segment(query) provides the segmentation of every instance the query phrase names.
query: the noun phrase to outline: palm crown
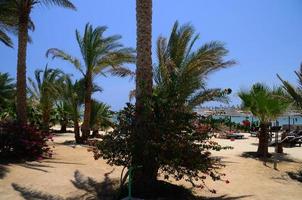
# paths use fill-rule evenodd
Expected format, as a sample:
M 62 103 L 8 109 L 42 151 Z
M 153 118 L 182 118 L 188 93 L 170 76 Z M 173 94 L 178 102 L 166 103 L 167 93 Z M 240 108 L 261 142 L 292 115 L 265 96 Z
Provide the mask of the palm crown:
M 186 104 L 192 108 L 206 101 L 217 100 L 224 100 L 224 92 L 219 89 L 207 89 L 204 80 L 208 74 L 222 68 L 228 67 L 237 63 L 233 60 L 224 61 L 224 57 L 228 54 L 228 51 L 221 42 L 214 41 L 205 44 L 198 48 L 194 51 L 193 49 L 196 42 L 199 38 L 199 34 L 195 34 L 194 28 L 188 24 L 181 26 L 176 22 L 172 30 L 169 40 L 163 37 L 159 37 L 157 41 L 157 56 L 158 62 L 154 71 L 154 77 L 156 85 L 155 91 L 168 95 L 170 95 L 178 101 Z
M 104 26 L 93 28 L 91 24 L 87 24 L 85 28 L 84 34 L 82 37 L 78 30 L 76 32 L 76 39 L 80 49 L 82 57 L 83 62 L 78 58 L 72 56 L 62 50 L 56 48 L 52 48 L 47 51 L 46 55 L 48 56 L 52 55 L 52 58 L 60 58 L 69 62 L 75 66 L 83 75 L 85 78 L 89 72 L 94 76 L 100 74 L 106 75 L 105 74 L 104 70 L 113 67 L 107 71 L 111 73 L 116 73 L 122 76 L 126 74 L 127 70 L 122 73 L 123 64 L 126 63 L 132 63 L 136 60 L 133 54 L 134 50 L 130 48 L 123 48 L 123 45 L 118 42 L 122 37 L 117 35 L 106 37 L 105 38 L 104 33 L 108 28 Z M 121 73 L 117 73 L 120 71 Z
M 241 99 L 243 103 L 243 107 L 246 109 L 250 110 L 254 116 L 258 117 L 261 122 L 263 123 L 267 123 L 277 118 L 286 111 L 286 110 L 290 104 L 290 102 L 286 96 L 282 88 L 280 87 L 271 89 L 263 84 L 258 83 L 254 85 L 253 85 L 250 91 L 243 91 L 239 92 L 239 96 Z
M 280 79 L 282 83 L 284 88 L 295 103 L 295 106 L 299 108 L 300 109 L 302 109 L 302 63 L 300 66 L 300 71 L 295 71 L 295 73 L 298 79 L 298 87 L 295 87 L 287 81 L 283 80 L 279 75 L 277 75 L 279 79 Z
M 19 15 L 22 13 L 26 13 L 30 14 L 31 9 L 36 5 L 42 5 L 51 6 L 53 5 L 76 10 L 75 9 L 75 7 L 70 1 L 66 0 L 0 0 L 0 41 L 11 48 L 13 45 L 12 41 L 8 34 L 9 33 L 18 34 Z M 34 24 L 32 20 L 31 20 L 29 15 L 29 20 L 28 27 L 30 30 L 34 30 Z M 30 39 L 29 37 L 29 41 L 31 41 Z

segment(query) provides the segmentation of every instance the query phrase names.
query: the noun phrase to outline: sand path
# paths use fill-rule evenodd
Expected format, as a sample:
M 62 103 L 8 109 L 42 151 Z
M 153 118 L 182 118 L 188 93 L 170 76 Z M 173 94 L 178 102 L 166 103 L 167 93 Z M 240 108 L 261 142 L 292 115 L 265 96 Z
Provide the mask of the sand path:
M 87 151 L 87 148 L 80 146 L 64 145 L 63 142 L 72 139 L 73 134 L 65 134 L 55 137 L 55 154 L 53 159 L 48 159 L 41 162 L 28 162 L 24 164 L 18 164 L 0 165 L 0 200 L 18 200 L 27 195 L 27 199 L 34 199 L 33 197 L 41 197 L 40 199 L 58 199 L 69 197 L 72 199 L 84 199 L 83 194 L 94 195 L 94 184 L 98 188 L 103 186 L 97 183 L 103 182 L 106 173 L 113 172 L 108 176 L 113 179 L 120 177 L 121 168 L 108 166 L 104 160 L 94 160 L 91 153 Z M 218 139 L 220 144 L 234 146 L 233 150 L 217 152 L 214 155 L 222 157 L 226 167 L 222 171 L 227 174 L 227 179 L 231 181 L 228 185 L 222 182 L 209 182 L 208 186 L 217 190 L 217 194 L 212 194 L 205 190 L 196 191 L 199 195 L 214 197 L 218 196 L 225 200 L 237 199 L 258 200 L 267 200 L 271 199 L 278 200 L 300 200 L 302 197 L 302 183 L 290 179 L 286 172 L 296 170 L 302 166 L 302 147 L 292 148 L 285 148 L 285 152 L 289 161 L 284 161 L 278 164 L 279 171 L 273 170 L 270 162 L 266 168 L 260 161 L 250 158 L 246 158 L 241 156 L 244 151 L 256 151 L 257 138 L 251 138 L 246 135 L 248 139 L 238 140 L 234 141 Z M 87 176 L 92 178 L 97 182 L 87 181 Z M 184 182 L 179 183 L 189 187 L 190 185 Z M 272 147 L 269 151 L 273 151 Z M 79 173 L 75 173 L 78 169 Z M 73 185 L 72 181 L 75 181 Z

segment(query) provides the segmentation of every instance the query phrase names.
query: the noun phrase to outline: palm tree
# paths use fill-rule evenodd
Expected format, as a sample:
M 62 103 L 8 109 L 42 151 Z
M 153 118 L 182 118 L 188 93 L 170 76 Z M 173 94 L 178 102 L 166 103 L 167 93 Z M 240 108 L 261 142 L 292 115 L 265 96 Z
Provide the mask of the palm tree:
M 300 71 L 295 71 L 295 73 L 298 79 L 298 87 L 296 87 L 291 84 L 287 81 L 283 80 L 277 73 L 278 78 L 280 79 L 282 83 L 284 88 L 295 103 L 295 106 L 302 110 L 302 62 L 300 66 Z
M 106 128 L 112 127 L 113 123 L 112 121 L 113 113 L 110 109 L 110 106 L 106 105 L 105 103 L 99 102 L 95 100 L 92 100 L 91 115 L 91 117 L 90 126 L 93 131 L 93 132 L 92 136 L 95 137 L 98 133 L 99 129 L 103 128 L 104 129 L 108 129 Z
M 13 44 L 11 39 L 8 35 L 8 33 L 13 31 L 16 30 L 17 25 L 18 21 L 18 14 L 15 12 L 14 11 L 9 1 L 5 0 L 0 0 L 0 41 L 6 45 L 6 46 L 13 47 Z
M 8 73 L 0 73 L 0 119 L 6 118 L 5 119 L 14 117 L 15 113 L 15 103 L 14 105 L 15 97 L 15 86 L 14 79 L 10 77 Z
M 91 100 L 92 91 L 93 87 L 93 81 L 97 75 L 101 74 L 104 75 L 108 72 L 114 75 L 125 76 L 128 71 L 123 66 L 123 64 L 128 63 L 133 63 L 135 60 L 134 51 L 130 48 L 124 48 L 122 44 L 119 43 L 121 36 L 115 35 L 107 37 L 104 36 L 104 32 L 108 29 L 104 26 L 93 28 L 91 24 L 87 24 L 83 36 L 76 29 L 76 38 L 81 52 L 84 65 L 82 64 L 80 60 L 68 54 L 61 50 L 54 48 L 48 50 L 46 54 L 47 56 L 51 55 L 55 58 L 60 58 L 69 62 L 75 66 L 82 74 L 85 80 L 85 101 L 84 120 L 82 126 L 83 139 L 84 143 L 87 140 L 90 133 Z
M 81 139 L 79 126 L 79 122 L 81 114 L 81 110 L 82 106 L 84 103 L 84 99 L 85 83 L 84 79 L 78 80 L 73 83 L 70 77 L 66 75 L 64 82 L 64 83 L 61 88 L 61 91 L 60 100 L 63 104 L 66 109 L 67 112 L 69 117 L 73 123 L 76 143 L 81 143 Z
M 6 107 L 8 103 L 13 101 L 15 94 L 15 86 L 14 79 L 10 77 L 8 73 L 0 73 L 0 109 L 2 109 Z
M 14 20 L 13 20 L 13 25 L 17 24 L 16 29 L 18 33 L 18 41 L 17 76 L 17 102 L 16 100 L 17 114 L 18 122 L 21 124 L 27 124 L 26 105 L 26 60 L 27 42 L 29 41 L 28 30 L 34 27 L 30 17 L 32 11 L 36 6 L 40 5 L 44 5 L 49 6 L 54 5 L 66 8 L 75 9 L 74 5 L 70 1 L 66 0 L 4 0 L 0 2 L 8 6 L 9 6 L 9 11 L 12 15 Z M 8 39 L 7 41 L 9 45 L 10 44 Z
M 211 73 L 220 69 L 234 65 L 236 62 L 233 60 L 223 60 L 228 55 L 228 51 L 225 47 L 223 43 L 217 41 L 213 41 L 205 44 L 193 51 L 194 46 L 199 38 L 199 34 L 195 34 L 195 31 L 192 25 L 188 24 L 181 26 L 179 26 L 178 22 L 175 22 L 169 38 L 159 37 L 157 41 L 157 56 L 158 62 L 154 71 L 154 81 L 156 85 L 153 91 L 162 98 L 168 99 L 182 105 L 186 105 L 190 110 L 207 101 L 227 101 L 226 94 L 228 94 L 230 90 L 212 89 L 207 89 L 205 81 L 206 77 Z
M 270 122 L 276 119 L 286 111 L 290 104 L 290 102 L 286 96 L 282 88 L 280 87 L 271 89 L 263 84 L 257 83 L 252 86 L 251 91 L 242 91 L 238 94 L 241 99 L 243 104 L 243 108 L 244 108 L 252 112 L 252 114 L 258 118 L 260 122 L 260 127 L 261 131 L 260 131 L 258 148 L 257 153 L 259 157 L 267 158 L 268 154 L 268 142 L 269 138 L 268 129 Z
M 58 101 L 57 100 L 55 108 L 56 112 L 56 114 L 57 118 L 56 116 L 57 121 L 59 121 L 61 127 L 60 131 L 61 133 L 65 133 L 67 131 L 67 127 L 69 120 L 68 113 L 68 109 L 67 104 L 63 101 Z
M 136 34 L 137 32 L 136 45 L 137 56 L 136 65 L 136 115 L 136 122 L 135 135 L 133 135 L 134 147 L 133 151 L 132 166 L 142 165 L 143 166 L 140 172 L 134 174 L 134 186 L 137 187 L 144 185 L 151 183 L 156 180 L 157 174 L 154 174 L 155 168 L 154 156 L 149 154 L 149 153 L 145 148 L 146 143 L 151 135 L 150 121 L 152 123 L 152 112 L 150 106 L 152 95 L 152 89 L 153 85 L 152 80 L 152 14 L 152 0 L 136 0 L 136 21 L 137 27 Z
M 38 105 L 42 112 L 42 126 L 43 130 L 48 132 L 49 130 L 50 115 L 53 108 L 55 102 L 59 96 L 60 92 L 60 82 L 62 82 L 64 78 L 63 73 L 63 72 L 57 69 L 50 69 L 46 66 L 44 70 L 39 69 L 35 71 L 35 81 L 30 78 L 28 78 L 30 85 L 28 89 L 30 95 L 30 99 Z

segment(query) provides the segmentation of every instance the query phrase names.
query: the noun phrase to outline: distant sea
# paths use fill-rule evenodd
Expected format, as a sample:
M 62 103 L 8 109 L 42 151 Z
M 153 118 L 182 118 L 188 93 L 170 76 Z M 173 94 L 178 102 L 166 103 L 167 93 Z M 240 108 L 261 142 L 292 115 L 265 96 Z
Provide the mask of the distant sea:
M 298 115 L 296 116 L 289 116 L 291 117 L 286 116 L 278 118 L 276 121 L 272 121 L 272 125 L 274 126 L 278 125 L 275 123 L 277 123 L 280 125 L 278 126 L 287 125 L 290 123 L 290 125 L 302 125 L 302 116 L 298 116 Z M 237 123 L 242 123 L 242 121 L 248 119 L 251 123 L 252 121 L 254 122 L 258 121 L 258 119 L 254 117 L 235 116 L 234 116 L 231 116 L 231 121 Z M 212 117 L 216 119 L 223 118 L 230 118 L 230 116 L 220 115 L 215 115 Z

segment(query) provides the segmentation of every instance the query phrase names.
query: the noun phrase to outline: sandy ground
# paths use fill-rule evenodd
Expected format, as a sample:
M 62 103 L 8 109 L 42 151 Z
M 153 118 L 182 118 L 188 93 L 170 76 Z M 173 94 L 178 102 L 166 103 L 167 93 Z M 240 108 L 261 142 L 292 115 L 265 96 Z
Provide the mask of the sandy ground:
M 86 147 L 69 145 L 62 144 L 67 140 L 73 140 L 73 134 L 63 134 L 54 138 L 55 152 L 53 159 L 49 159 L 38 162 L 29 162 L 22 164 L 18 164 L 0 165 L 0 200 L 39 199 L 47 199 L 51 200 L 67 198 L 74 199 L 84 199 L 91 195 L 95 195 L 95 190 L 104 186 L 101 183 L 105 178 L 106 173 L 110 173 L 105 182 L 110 182 L 110 179 L 115 179 L 120 177 L 121 168 L 108 166 L 104 160 L 94 160 L 91 152 L 88 152 Z M 217 152 L 213 154 L 222 158 L 226 166 L 222 171 L 227 174 L 226 178 L 230 181 L 229 185 L 223 182 L 208 182 L 209 187 L 217 190 L 217 194 L 212 194 L 206 190 L 196 190 L 196 193 L 203 196 L 216 197 L 220 197 L 225 200 L 237 199 L 258 200 L 268 200 L 272 199 L 277 200 L 298 200 L 302 199 L 302 183 L 290 179 L 286 172 L 296 170 L 302 166 L 302 147 L 290 148 L 285 148 L 286 157 L 286 161 L 281 161 L 278 165 L 278 171 L 274 170 L 270 162 L 265 167 L 262 162 L 252 158 L 247 158 L 242 156 L 242 152 L 256 151 L 257 147 L 257 138 L 251 138 L 246 134 L 246 139 L 232 141 L 223 139 L 216 139 L 220 144 L 233 146 L 235 149 Z M 189 187 L 190 185 L 184 182 L 177 183 Z M 273 152 L 273 147 L 269 150 Z

